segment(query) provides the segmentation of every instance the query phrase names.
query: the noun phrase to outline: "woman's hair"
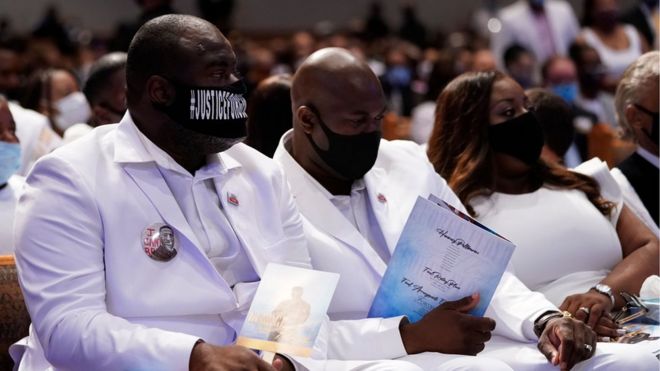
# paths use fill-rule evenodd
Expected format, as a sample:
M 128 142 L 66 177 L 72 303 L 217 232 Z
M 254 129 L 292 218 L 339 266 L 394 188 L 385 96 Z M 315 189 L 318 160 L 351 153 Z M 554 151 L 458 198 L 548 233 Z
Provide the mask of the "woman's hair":
M 626 117 L 625 112 L 628 105 L 638 103 L 646 93 L 647 95 L 653 87 L 653 82 L 657 82 L 660 78 L 660 51 L 652 51 L 641 56 L 626 69 L 617 87 L 615 97 L 615 102 L 616 114 L 619 124 L 623 130 L 622 138 L 637 141 L 634 131 Z
M 496 172 L 488 135 L 491 90 L 495 82 L 508 76 L 495 70 L 490 72 L 466 73 L 453 80 L 444 90 L 438 98 L 434 128 L 428 146 L 428 156 L 436 171 L 447 180 L 449 184 L 471 215 L 476 216 L 469 202 L 474 198 L 481 195 L 486 196 L 494 192 Z M 548 164 L 540 159 L 532 171 L 533 179 L 538 180 L 539 184 L 545 184 L 562 189 L 576 189 L 582 191 L 593 205 L 604 215 L 609 215 L 615 205 L 601 197 L 598 183 L 590 177 L 566 169 L 557 165 Z

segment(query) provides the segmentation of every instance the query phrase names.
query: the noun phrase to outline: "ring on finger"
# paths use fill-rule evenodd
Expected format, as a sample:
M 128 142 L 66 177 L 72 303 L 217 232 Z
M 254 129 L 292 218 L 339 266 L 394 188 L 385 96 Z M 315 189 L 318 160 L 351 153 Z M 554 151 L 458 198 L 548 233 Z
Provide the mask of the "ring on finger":
M 587 353 L 590 354 L 592 353 L 593 349 L 592 345 L 588 344 L 584 344 L 584 348 Z
M 584 312 L 588 317 L 590 313 L 590 309 L 587 307 L 581 307 L 577 310 Z

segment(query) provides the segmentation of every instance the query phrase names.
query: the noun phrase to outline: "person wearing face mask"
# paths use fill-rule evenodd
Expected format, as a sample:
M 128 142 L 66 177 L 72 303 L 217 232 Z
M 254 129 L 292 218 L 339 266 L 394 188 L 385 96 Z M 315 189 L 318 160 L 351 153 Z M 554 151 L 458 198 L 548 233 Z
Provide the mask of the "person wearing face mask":
M 578 41 L 585 43 L 595 48 L 600 57 L 605 68 L 604 88 L 613 93 L 626 67 L 639 57 L 643 53 L 649 50 L 649 46 L 632 25 L 624 24 L 619 22 L 619 5 L 617 0 L 585 0 L 583 8 L 583 18 L 582 23 L 583 29 Z
M 542 67 L 541 72 L 543 81 L 542 86 L 562 99 L 570 108 L 573 130 L 575 134 L 573 142 L 563 157 L 564 163 L 567 167 L 571 168 L 577 166 L 589 157 L 588 141 L 587 136 L 594 126 L 598 124 L 598 118 L 595 114 L 580 107 L 576 104 L 580 94 L 576 65 L 569 57 L 556 56 L 549 59 Z
M 74 74 L 65 69 L 49 69 L 34 72 L 30 77 L 26 86 L 24 94 L 20 102 L 23 107 L 37 111 L 49 117 L 52 129 L 60 136 L 70 127 L 78 123 L 86 123 L 91 114 L 90 106 L 80 88 Z
M 273 158 L 282 165 L 303 220 L 313 266 L 317 269 L 340 273 L 340 280 L 329 310 L 330 317 L 336 320 L 328 331 L 337 344 L 330 349 L 329 357 L 361 359 L 365 357 L 394 358 L 415 364 L 426 370 L 481 369 L 516 369 L 552 367 L 543 356 L 565 369 L 594 355 L 588 349 L 595 345 L 595 335 L 582 323 L 558 315 L 557 308 L 539 294 L 531 292 L 510 273 L 506 272 L 484 318 L 473 317 L 464 313 L 479 301 L 479 297 L 469 297 L 434 309 L 418 322 L 411 324 L 403 317 L 366 318 L 374 295 L 409 214 L 418 196 L 427 197 L 432 193 L 463 210 L 463 206 L 441 177 L 435 172 L 419 146 L 409 141 L 388 141 L 380 139 L 381 121 L 386 108 L 385 98 L 378 81 L 369 68 L 343 49 L 330 48 L 318 51 L 310 56 L 295 74 L 292 88 L 293 128 L 283 136 Z M 541 350 L 531 353 L 539 362 L 528 364 L 512 353 L 529 342 L 536 342 Z M 499 361 L 482 354 L 482 349 L 492 343 L 500 350 Z M 603 365 L 609 358 L 604 357 L 588 365 Z M 467 357 L 479 353 L 477 357 Z
M 537 63 L 542 64 L 553 55 L 566 55 L 570 45 L 579 34 L 579 23 L 569 2 L 562 0 L 518 0 L 500 10 L 497 16 L 501 22 L 502 26 L 501 31 L 491 34 L 491 48 L 498 62 L 498 68 L 504 69 L 504 54 L 506 49 L 515 44 L 522 46 L 533 53 Z
M 13 232 L 12 230 L 15 208 L 21 188 L 25 178 L 15 175 L 20 168 L 21 154 L 21 148 L 18 137 L 16 135 L 16 125 L 8 106 L 8 102 L 4 96 L 0 95 L 0 255 L 13 254 L 14 248 Z
M 644 54 L 628 67 L 623 76 L 616 91 L 615 101 L 619 123 L 624 132 L 624 137 L 631 139 L 637 144 L 636 152 L 617 166 L 629 183 L 622 186 L 624 190 L 632 188 L 629 197 L 631 203 L 636 203 L 635 196 L 640 200 L 646 209 L 650 215 L 652 223 L 648 221 L 648 215 L 641 212 L 640 219 L 644 220 L 651 229 L 657 231 L 658 221 L 660 165 L 659 154 L 659 139 L 660 135 L 659 120 L 659 98 L 658 94 L 660 74 L 660 52 L 656 51 Z
M 280 168 L 271 160 L 240 142 L 246 135 L 245 84 L 234 75 L 236 56 L 229 42 L 214 25 L 193 16 L 167 15 L 151 20 L 139 29 L 130 45 L 126 62 L 127 112 L 118 124 L 104 125 L 39 160 L 26 180 L 25 192 L 15 211 L 16 267 L 32 323 L 31 335 L 9 349 L 20 370 L 66 369 L 71 370 L 224 370 L 243 369 L 275 371 L 292 365 L 277 355 L 271 366 L 247 348 L 233 345 L 266 265 L 271 262 L 302 267 L 310 267 L 301 221 Z
M 22 74 L 21 63 L 21 56 L 16 46 L 0 42 L 0 94 L 7 96 L 9 109 L 16 123 L 16 134 L 20 141 L 21 149 L 21 156 L 20 167 L 16 174 L 25 176 L 32 165 L 37 159 L 61 145 L 61 138 L 52 129 L 47 117 L 33 110 L 24 108 L 15 100 L 19 97 Z
M 124 114 L 126 109 L 126 99 L 125 92 L 126 86 L 125 77 L 126 53 L 120 52 L 115 52 L 103 56 L 92 65 L 87 79 L 83 88 L 83 92 L 91 108 L 91 114 L 86 123 L 78 123 L 73 125 L 65 130 L 63 138 L 66 143 L 70 142 L 84 135 L 97 126 L 119 122 Z
M 595 159 L 572 171 L 540 159 L 544 141 L 542 129 L 535 116 L 527 110 L 527 98 L 522 88 L 508 76 L 498 72 L 478 74 L 464 74 L 450 83 L 439 99 L 435 128 L 429 144 L 429 156 L 437 172 L 444 176 L 470 213 L 483 223 L 507 238 L 517 246 L 510 263 L 518 278 L 530 289 L 541 293 L 554 304 L 586 323 L 601 336 L 617 336 L 616 326 L 608 314 L 625 304 L 621 292 L 638 294 L 643 281 L 649 276 L 658 274 L 660 253 L 658 238 L 646 228 L 623 202 L 620 189 L 604 164 Z M 643 348 L 636 349 L 623 344 L 598 343 L 601 353 L 597 352 L 592 365 L 583 364 L 584 369 L 606 368 L 648 370 L 657 368 L 657 360 Z M 598 363 L 597 356 L 609 357 L 614 364 Z

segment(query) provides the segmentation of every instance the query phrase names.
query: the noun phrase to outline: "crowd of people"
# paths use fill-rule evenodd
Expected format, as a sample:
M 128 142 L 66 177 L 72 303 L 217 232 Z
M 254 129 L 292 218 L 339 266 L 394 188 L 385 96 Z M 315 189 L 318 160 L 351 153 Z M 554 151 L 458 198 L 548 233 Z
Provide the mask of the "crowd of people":
M 384 19 L 381 3 L 373 2 L 364 19 L 343 30 L 327 24 L 283 36 L 246 35 L 231 18 L 232 1 L 201 1 L 203 18 L 177 14 L 168 0 L 140 1 L 143 11 L 136 21 L 121 25 L 112 37 L 98 38 L 62 23 L 53 8 L 30 35 L 13 35 L 5 22 L 0 37 L 0 254 L 15 255 L 22 292 L 33 325 L 9 350 L 18 370 L 92 369 L 253 370 L 423 370 L 658 369 L 658 360 L 648 346 L 615 343 L 624 331 L 611 315 L 627 306 L 627 295 L 660 298 L 659 158 L 660 55 L 657 35 L 660 19 L 657 0 L 643 0 L 623 12 L 616 0 L 585 0 L 580 22 L 567 0 L 519 0 L 501 9 L 485 8 L 475 12 L 475 20 L 486 14 L 487 23 L 434 35 L 419 19 L 411 2 L 401 6 L 402 24 L 396 29 Z M 442 304 L 413 324 L 404 316 L 368 319 L 368 311 L 416 199 L 433 194 L 514 242 L 516 250 L 484 317 L 468 315 L 481 298 L 473 296 Z M 268 364 L 254 352 L 233 344 L 267 263 L 278 263 L 339 273 L 340 280 L 311 359 L 279 354 Z M 151 249 L 158 234 L 163 234 L 164 247 Z

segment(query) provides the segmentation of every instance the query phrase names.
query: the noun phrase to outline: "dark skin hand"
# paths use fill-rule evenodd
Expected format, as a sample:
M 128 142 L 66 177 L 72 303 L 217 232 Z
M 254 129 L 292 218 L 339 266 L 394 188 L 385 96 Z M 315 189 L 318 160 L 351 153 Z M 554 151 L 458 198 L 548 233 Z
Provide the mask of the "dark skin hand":
M 401 336 L 406 350 L 409 355 L 428 351 L 450 354 L 476 355 L 484 349 L 486 343 L 491 337 L 491 333 L 495 327 L 495 321 L 489 318 L 476 317 L 468 314 L 479 302 L 479 295 L 475 294 L 453 302 L 446 302 L 426 314 L 422 319 L 415 323 L 410 323 L 404 318 L 400 327 Z M 438 336 L 440 332 L 443 336 Z
M 585 322 L 601 336 L 615 337 L 616 326 L 607 328 L 607 324 L 614 321 L 600 320 L 612 311 L 620 308 L 624 303 L 623 298 L 618 293 L 623 291 L 635 294 L 639 294 L 642 283 L 649 276 L 660 272 L 659 264 L 660 256 L 659 251 L 658 238 L 644 226 L 628 207 L 624 205 L 617 223 L 617 234 L 621 242 L 623 259 L 617 264 L 602 282 L 611 287 L 615 298 L 614 307 L 609 297 L 593 290 L 584 293 L 568 296 L 559 308 L 573 314 L 575 318 Z M 578 309 L 582 307 L 590 309 L 588 314 L 583 310 Z
M 271 366 L 264 361 L 253 351 L 245 347 L 233 345 L 221 347 L 202 342 L 195 345 L 192 351 L 189 363 L 189 371 L 196 371 L 285 371 L 294 370 L 293 365 L 286 358 L 276 355 Z
M 562 371 L 569 370 L 578 363 L 589 358 L 595 353 L 596 348 L 597 334 L 582 322 L 569 318 L 557 318 L 549 321 L 539 339 L 537 346 L 552 365 L 558 365 Z M 592 350 L 586 349 L 585 344 L 591 345 Z

